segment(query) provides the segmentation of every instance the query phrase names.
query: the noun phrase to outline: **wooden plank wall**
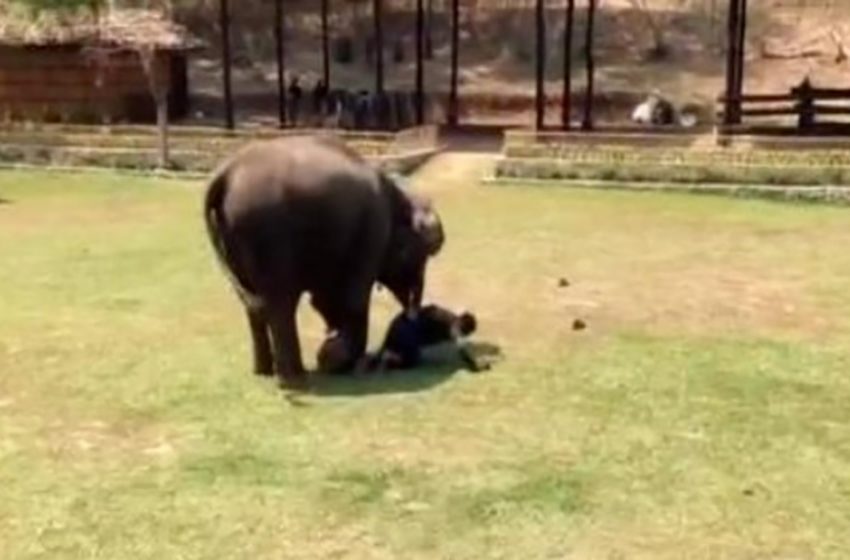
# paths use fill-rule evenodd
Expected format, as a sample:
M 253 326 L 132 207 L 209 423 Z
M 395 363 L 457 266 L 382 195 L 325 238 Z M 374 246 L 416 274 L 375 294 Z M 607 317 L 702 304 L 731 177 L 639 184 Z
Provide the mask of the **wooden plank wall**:
M 82 122 L 150 121 L 155 113 L 146 78 L 137 54 L 130 52 L 111 55 L 108 59 L 99 61 L 83 53 L 79 48 L 67 47 L 37 48 L 18 48 L 2 47 L 0 51 L 0 120 L 20 120 Z M 161 67 L 162 79 L 170 80 L 169 66 Z

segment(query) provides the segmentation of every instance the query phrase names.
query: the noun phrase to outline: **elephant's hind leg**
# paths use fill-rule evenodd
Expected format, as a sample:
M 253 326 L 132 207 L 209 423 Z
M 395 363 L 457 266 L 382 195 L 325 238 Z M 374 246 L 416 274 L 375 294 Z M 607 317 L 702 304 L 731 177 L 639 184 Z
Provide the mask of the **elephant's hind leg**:
M 280 382 L 283 387 L 288 388 L 302 389 L 307 387 L 307 378 L 302 359 L 296 320 L 297 299 L 290 301 L 280 302 L 270 306 L 268 319 L 274 346 L 274 366 Z
M 273 363 L 273 356 L 272 352 L 269 325 L 264 312 L 260 309 L 246 309 L 251 332 L 253 345 L 254 373 L 263 376 L 270 376 L 274 374 Z

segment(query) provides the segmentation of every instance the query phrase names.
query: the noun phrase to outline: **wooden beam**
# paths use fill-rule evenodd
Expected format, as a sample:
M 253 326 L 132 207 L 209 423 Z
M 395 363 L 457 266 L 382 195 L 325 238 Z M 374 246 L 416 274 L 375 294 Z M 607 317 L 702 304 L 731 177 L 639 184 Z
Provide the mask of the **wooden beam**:
M 542 130 L 545 124 L 545 81 L 546 53 L 545 0 L 536 0 L 536 15 L 535 27 L 536 45 L 536 84 L 535 107 L 535 129 Z
M 231 63 L 230 23 L 229 0 L 220 0 L 219 8 L 222 57 L 223 83 L 224 110 L 225 112 L 225 124 L 228 129 L 232 129 L 235 127 L 234 108 L 232 92 Z
M 416 121 L 418 125 L 424 124 L 424 64 L 423 60 L 424 54 L 424 20 L 425 18 L 423 0 L 417 0 L 416 7 L 416 84 L 415 84 Z
M 819 115 L 850 115 L 850 107 L 833 105 L 815 104 L 814 109 L 815 113 Z M 844 124 L 850 124 L 850 123 L 841 123 Z M 826 123 L 820 123 L 823 124 L 828 124 Z
M 842 100 L 850 100 L 850 89 L 838 88 L 815 88 L 813 87 L 808 90 L 812 96 L 820 100 L 824 100 L 828 99 L 835 100 L 835 99 Z M 797 95 L 800 89 L 799 86 L 792 89 L 792 94 Z
M 450 90 L 448 113 L 448 124 L 452 126 L 457 126 L 458 122 L 458 62 L 459 40 L 459 0 L 452 0 L 451 9 L 452 13 L 451 44 L 451 67 Z
M 561 114 L 562 130 L 569 130 L 571 126 L 570 122 L 571 110 L 571 95 L 572 87 L 571 83 L 572 65 L 572 42 L 575 14 L 575 0 L 566 0 L 564 43 L 563 48 L 563 86 Z
M 744 108 L 741 112 L 742 116 L 758 117 L 792 115 L 798 115 L 800 111 L 794 107 L 778 107 L 776 108 L 756 108 L 752 109 Z
M 328 90 L 330 87 L 330 64 L 329 41 L 329 30 L 328 26 L 329 12 L 328 0 L 321 0 L 321 21 L 322 43 L 323 69 L 323 81 Z
M 384 66 L 383 53 L 384 49 L 383 40 L 383 0 L 373 0 L 374 33 L 375 37 L 375 62 L 376 66 L 375 73 L 375 94 L 381 94 L 384 90 Z
M 274 32 L 276 48 L 277 74 L 278 100 L 278 110 L 279 124 L 280 128 L 285 128 L 287 121 L 287 95 L 285 81 L 284 19 L 283 4 L 283 0 L 275 0 Z
M 593 45 L 595 18 L 597 5 L 597 0 L 589 0 L 586 30 L 585 44 L 586 66 L 587 80 L 584 104 L 584 114 L 582 124 L 582 130 L 591 130 L 593 127 L 594 81 L 595 65 L 593 49 Z
M 793 89 L 792 93 L 774 94 L 748 94 L 739 96 L 737 99 L 744 103 L 750 102 L 755 103 L 769 103 L 792 102 L 797 100 L 797 96 L 793 94 Z M 729 99 L 725 96 L 720 96 L 718 101 L 725 104 Z

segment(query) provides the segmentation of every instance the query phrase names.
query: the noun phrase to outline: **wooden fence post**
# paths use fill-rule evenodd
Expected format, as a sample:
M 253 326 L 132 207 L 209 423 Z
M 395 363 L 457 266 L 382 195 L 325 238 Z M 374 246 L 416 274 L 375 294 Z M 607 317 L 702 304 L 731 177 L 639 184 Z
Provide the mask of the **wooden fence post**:
M 595 67 L 593 49 L 594 27 L 595 16 L 597 4 L 597 0 L 589 0 L 588 12 L 586 28 L 585 47 L 587 80 L 584 111 L 584 115 L 582 125 L 582 130 L 591 130 L 593 126 L 594 83 L 594 79 Z
M 452 12 L 451 45 L 451 67 L 450 90 L 448 113 L 448 124 L 454 127 L 458 125 L 458 61 L 459 39 L 459 0 L 452 0 L 451 8 Z
M 285 81 L 285 64 L 284 27 L 285 21 L 283 7 L 283 0 L 275 0 L 275 15 L 274 24 L 276 51 L 277 75 L 278 99 L 278 110 L 279 128 L 285 128 L 287 121 L 287 97 Z
M 571 127 L 570 121 L 571 115 L 571 97 L 572 49 L 572 41 L 574 22 L 575 0 L 566 0 L 565 9 L 565 24 L 563 54 L 563 82 L 562 105 L 561 117 L 563 130 L 569 130 Z
M 416 5 L 416 79 L 415 90 L 416 112 L 416 123 L 421 126 L 424 122 L 424 65 L 423 61 L 424 53 L 424 9 L 423 0 L 417 0 Z
M 224 106 L 225 112 L 225 124 L 228 129 L 233 129 L 235 125 L 234 111 L 232 91 L 231 66 L 230 22 L 229 0 L 220 0 L 219 21 L 220 26 L 222 53 L 223 83 Z
M 545 0 L 537 0 L 536 5 L 536 19 L 535 23 L 536 35 L 536 69 L 535 124 L 536 130 L 543 130 L 545 122 L 545 89 L 546 47 L 545 6 Z

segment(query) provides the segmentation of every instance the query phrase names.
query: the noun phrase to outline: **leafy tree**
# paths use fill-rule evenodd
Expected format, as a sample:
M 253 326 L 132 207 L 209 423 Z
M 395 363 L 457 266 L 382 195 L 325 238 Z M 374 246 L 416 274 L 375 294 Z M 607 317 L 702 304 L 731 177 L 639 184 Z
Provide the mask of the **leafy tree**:
M 103 0 L 11 0 L 12 3 L 26 8 L 33 12 L 38 12 L 44 10 L 76 10 L 86 8 L 96 10 L 104 3 Z

